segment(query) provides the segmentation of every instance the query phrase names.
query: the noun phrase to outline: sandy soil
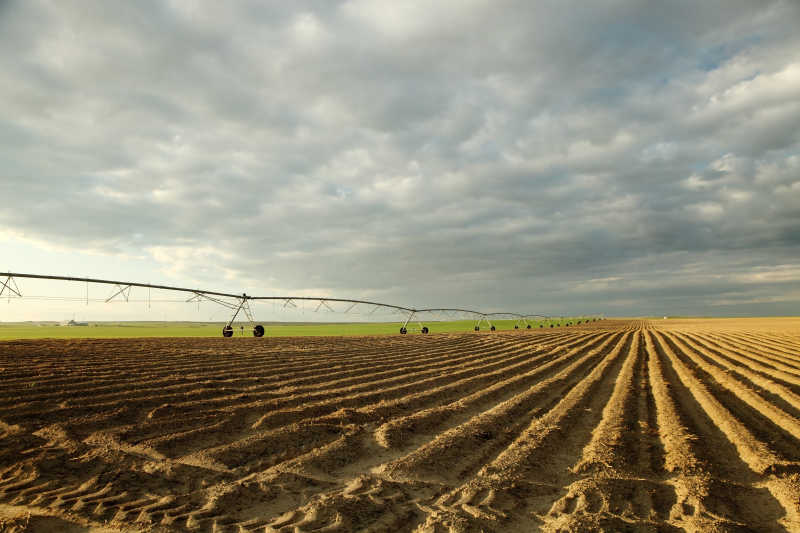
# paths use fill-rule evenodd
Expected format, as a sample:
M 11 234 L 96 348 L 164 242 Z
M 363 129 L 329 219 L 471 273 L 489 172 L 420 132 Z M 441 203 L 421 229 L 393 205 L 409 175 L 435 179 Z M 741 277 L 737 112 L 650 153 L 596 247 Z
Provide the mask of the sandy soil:
M 60 340 L 0 342 L 0 531 L 149 531 L 419 531 L 800 531 L 800 319 L 704 320 L 601 321 L 567 328 L 450 335 L 331 338 Z

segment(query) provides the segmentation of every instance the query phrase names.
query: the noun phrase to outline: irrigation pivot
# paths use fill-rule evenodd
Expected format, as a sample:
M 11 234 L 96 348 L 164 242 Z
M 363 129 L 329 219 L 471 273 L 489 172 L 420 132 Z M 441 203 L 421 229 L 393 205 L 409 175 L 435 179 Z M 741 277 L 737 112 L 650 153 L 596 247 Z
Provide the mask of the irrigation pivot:
M 108 297 L 102 300 L 93 300 L 107 303 L 121 299 L 129 303 L 132 287 L 172 291 L 192 294 L 184 303 L 210 301 L 231 310 L 232 316 L 222 330 L 223 337 L 232 337 L 234 333 L 233 324 L 240 314 L 244 315 L 252 328 L 252 334 L 256 337 L 262 337 L 266 334 L 263 325 L 256 323 L 250 304 L 254 301 L 267 301 L 282 302 L 284 307 L 297 307 L 297 302 L 317 302 L 316 312 L 323 308 L 334 312 L 333 304 L 341 303 L 350 304 L 344 312 L 349 313 L 359 306 L 372 308 L 367 314 L 372 315 L 377 309 L 385 309 L 406 315 L 399 334 L 407 334 L 411 324 L 422 334 L 428 334 L 431 328 L 423 323 L 422 316 L 446 318 L 456 316 L 467 316 L 476 320 L 475 331 L 480 331 L 480 324 L 486 324 L 492 332 L 497 328 L 491 323 L 490 318 L 515 320 L 514 329 L 531 329 L 530 318 L 549 318 L 542 315 L 523 314 L 511 312 L 493 312 L 489 313 L 461 308 L 415 308 L 373 301 L 356 299 L 300 296 L 252 296 L 245 293 L 237 294 L 190 288 L 135 282 L 66 276 L 19 273 L 8 273 L 0 275 L 0 298 L 5 294 L 7 298 L 24 298 L 16 279 L 35 279 L 87 283 L 86 303 L 90 302 L 88 291 L 89 284 L 111 285 L 115 287 L 114 292 Z M 36 297 L 38 298 L 83 301 L 83 298 L 54 297 Z

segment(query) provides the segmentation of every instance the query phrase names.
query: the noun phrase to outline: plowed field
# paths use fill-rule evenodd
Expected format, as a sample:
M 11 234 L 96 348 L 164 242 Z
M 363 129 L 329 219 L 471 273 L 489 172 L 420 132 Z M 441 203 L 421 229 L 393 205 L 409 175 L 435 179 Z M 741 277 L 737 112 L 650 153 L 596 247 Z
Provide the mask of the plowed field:
M 0 343 L 0 530 L 287 531 L 800 531 L 800 319 L 632 321 L 609 320 L 565 328 L 424 336 L 20 341 Z

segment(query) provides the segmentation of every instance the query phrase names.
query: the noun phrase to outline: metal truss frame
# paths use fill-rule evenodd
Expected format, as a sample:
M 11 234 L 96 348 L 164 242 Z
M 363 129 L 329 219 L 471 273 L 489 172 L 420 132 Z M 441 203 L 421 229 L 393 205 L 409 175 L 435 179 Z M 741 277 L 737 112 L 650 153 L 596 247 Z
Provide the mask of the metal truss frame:
M 8 291 L 8 296 L 9 300 L 12 296 L 12 292 L 16 297 L 22 298 L 21 292 L 14 279 L 15 275 L 8 273 L 5 280 L 6 281 L 0 280 L 1 287 L 0 288 L 0 296 L 2 296 L 4 292 Z

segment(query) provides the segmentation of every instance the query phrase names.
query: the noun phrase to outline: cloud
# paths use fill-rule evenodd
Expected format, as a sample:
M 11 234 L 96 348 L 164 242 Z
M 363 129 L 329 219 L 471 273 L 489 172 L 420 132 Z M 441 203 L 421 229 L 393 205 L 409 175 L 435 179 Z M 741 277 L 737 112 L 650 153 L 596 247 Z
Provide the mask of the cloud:
M 656 6 L 620 0 L 567 8 L 560 2 L 472 2 L 417 3 L 375 2 L 198 4 L 191 2 L 65 5 L 34 1 L 4 3 L 0 9 L 0 198 L 0 228 L 64 248 L 110 254 L 147 254 L 168 277 L 196 279 L 212 286 L 217 278 L 283 293 L 314 290 L 340 296 L 370 296 L 408 305 L 450 305 L 564 314 L 609 306 L 628 314 L 711 309 L 711 299 L 733 305 L 722 312 L 764 312 L 794 279 L 758 274 L 771 266 L 797 264 L 800 220 L 800 40 L 795 29 L 800 12 L 797 2 L 678 2 Z M 699 290 L 712 274 L 721 280 Z

